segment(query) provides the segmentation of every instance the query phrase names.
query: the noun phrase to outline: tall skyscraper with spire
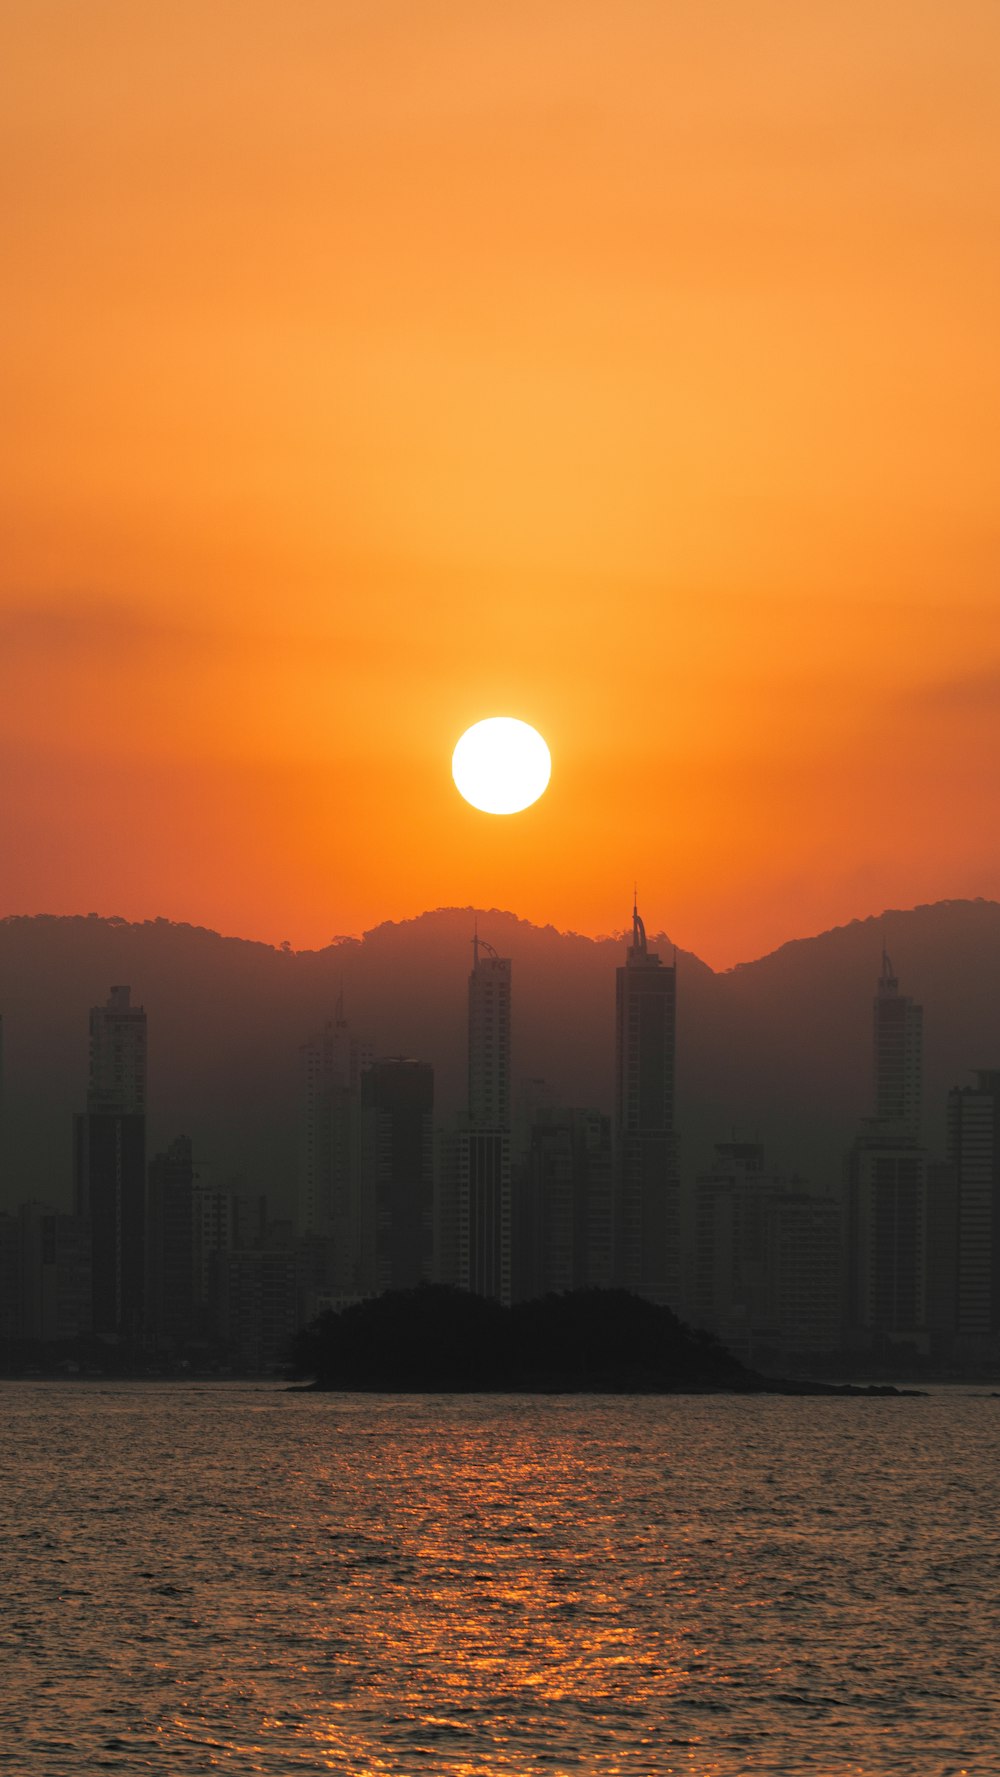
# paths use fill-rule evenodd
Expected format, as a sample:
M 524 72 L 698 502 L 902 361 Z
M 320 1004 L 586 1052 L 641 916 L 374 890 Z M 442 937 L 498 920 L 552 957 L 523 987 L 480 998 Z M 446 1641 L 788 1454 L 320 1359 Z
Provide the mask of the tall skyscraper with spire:
M 93 1330 L 136 1344 L 143 1334 L 146 1201 L 146 1100 L 147 1028 L 144 1008 L 131 1005 L 129 986 L 114 986 L 105 1005 L 91 1009 L 87 1109 L 75 1118 L 75 1213 L 88 1217 L 91 1225 Z
M 625 964 L 616 971 L 615 1150 L 615 1273 L 619 1284 L 651 1300 L 675 1307 L 680 1295 L 680 1201 L 675 1120 L 676 1004 L 676 952 L 670 965 L 649 949 L 644 925 L 634 901 L 631 944 L 627 948 Z

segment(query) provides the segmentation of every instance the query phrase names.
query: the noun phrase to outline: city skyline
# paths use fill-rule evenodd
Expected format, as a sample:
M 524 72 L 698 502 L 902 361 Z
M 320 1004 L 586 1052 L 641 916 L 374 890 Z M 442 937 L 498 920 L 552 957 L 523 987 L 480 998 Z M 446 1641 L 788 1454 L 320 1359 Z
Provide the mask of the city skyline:
M 769 1166 L 761 1141 L 715 1138 L 711 1166 L 694 1171 L 681 1164 L 676 1125 L 677 992 L 676 965 L 650 949 L 637 901 L 625 955 L 615 969 L 613 1118 L 522 1076 L 512 1038 L 513 966 L 474 925 L 467 989 L 466 1107 L 456 1123 L 436 1116 L 433 1060 L 382 1053 L 347 1021 L 342 987 L 331 1019 L 301 1044 L 295 1209 L 284 1217 L 273 1198 L 205 1180 L 188 1135 L 177 1135 L 146 1164 L 147 1014 L 119 984 L 89 1013 L 87 1109 L 74 1117 L 74 1215 L 28 1200 L 2 1220 L 4 1336 L 54 1340 L 94 1333 L 140 1361 L 169 1363 L 188 1350 L 227 1351 L 248 1371 L 276 1365 L 293 1334 L 323 1311 L 427 1283 L 456 1286 L 505 1308 L 554 1292 L 621 1287 L 716 1335 L 743 1360 L 874 1362 L 893 1349 L 917 1361 L 968 1367 L 1000 1355 L 1000 1070 L 978 1070 L 974 1084 L 948 1088 L 946 1154 L 922 1146 L 923 1006 L 901 984 L 883 938 L 871 1006 L 871 1115 L 860 1115 L 838 1188 Z
M 698 1772 L 988 1769 L 1000 1728 L 985 1662 L 1000 1570 L 996 1395 L 1000 1370 L 1000 348 L 1000 13 L 995 0 L 668 0 L 171 0 L 3 0 L 0 27 L 5 203 L 0 318 L 0 1379 L 10 1453 L 0 1507 L 8 1757 L 40 1777 L 58 1760 L 165 1774 L 212 1760 L 237 1770 Z
M 213 1146 L 221 1163 L 260 1183 L 302 1160 L 281 1130 L 291 1081 L 286 1058 L 301 1048 L 304 1031 L 320 1032 L 337 1005 L 365 1006 L 380 1054 L 399 1050 L 401 1034 L 411 1053 L 436 1055 L 440 1102 L 449 1117 L 468 1099 L 468 1052 L 439 992 L 444 981 L 457 996 L 459 959 L 476 915 L 472 910 L 439 911 L 321 952 L 296 956 L 163 921 L 136 926 L 93 918 L 0 921 L 0 948 L 8 1089 L 1 1143 L 8 1160 L 0 1194 L 9 1196 L 15 1174 L 46 1195 L 66 1167 L 58 1117 L 79 1109 L 86 1083 L 72 1032 L 71 1006 L 81 1019 L 116 977 L 146 981 L 161 1010 L 157 1047 L 161 1091 L 152 1115 L 158 1144 L 171 1140 L 183 1108 L 203 1159 Z M 867 979 L 887 942 L 940 1016 L 927 1060 L 934 1080 L 929 1131 L 939 1152 L 944 1145 L 943 1095 L 978 1066 L 996 1066 L 995 1000 L 1000 907 L 978 901 L 890 914 L 787 947 L 747 969 L 718 975 L 680 951 L 687 1024 L 682 1138 L 689 1157 L 712 1146 L 721 1104 L 736 1129 L 751 1134 L 759 1123 L 780 1163 L 822 1171 L 822 1149 L 846 1147 L 856 1130 L 839 1108 L 864 1103 L 870 1087 L 859 1066 L 858 1024 Z M 541 1078 L 563 1102 L 587 1102 L 612 1111 L 611 1060 L 595 1032 L 608 1028 L 605 998 L 614 977 L 616 940 L 594 941 L 481 909 L 478 915 L 520 962 L 519 1065 L 524 1079 Z M 780 1108 L 772 1082 L 782 1076 L 795 1085 Z M 829 1014 L 817 1023 L 810 1000 L 823 994 Z M 968 1051 L 960 1038 L 963 1026 L 979 1033 Z

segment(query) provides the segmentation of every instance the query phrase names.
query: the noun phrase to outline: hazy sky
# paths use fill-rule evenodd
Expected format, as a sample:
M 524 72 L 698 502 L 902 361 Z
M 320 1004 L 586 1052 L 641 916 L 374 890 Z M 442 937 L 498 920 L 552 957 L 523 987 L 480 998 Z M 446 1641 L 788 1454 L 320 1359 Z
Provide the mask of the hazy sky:
M 1000 351 L 1000 11 L 995 0 L 451 0 L 170 0 L 5 0 L 0 48 L 4 238 L 0 508 L 0 910 L 162 915 L 303 947 L 440 904 L 480 903 L 593 934 L 625 924 L 636 877 L 647 922 L 720 966 L 855 916 L 947 896 L 1000 895 Z M 508 820 L 476 814 L 452 788 L 449 754 L 469 722 L 499 712 L 532 720 L 550 740 L 555 774 L 542 803 Z

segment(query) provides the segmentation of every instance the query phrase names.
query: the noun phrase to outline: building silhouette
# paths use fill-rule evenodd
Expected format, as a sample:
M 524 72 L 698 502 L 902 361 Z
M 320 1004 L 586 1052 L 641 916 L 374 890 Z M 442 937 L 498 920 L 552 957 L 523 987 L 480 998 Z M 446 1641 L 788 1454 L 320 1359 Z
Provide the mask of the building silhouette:
M 468 982 L 468 1117 L 466 1125 L 445 1133 L 440 1146 L 435 1273 L 443 1281 L 510 1305 L 512 1298 L 511 1045 L 511 959 L 502 957 L 476 933 L 473 939 L 473 965 Z
M 337 1292 L 350 1294 L 360 1288 L 362 1235 L 361 1218 L 361 1079 L 373 1060 L 371 1046 L 351 1031 L 339 996 L 335 1018 L 300 1047 L 300 1113 L 297 1229 L 302 1235 L 330 1242 L 332 1274 L 331 1287 Z
M 978 1071 L 975 1086 L 951 1089 L 947 1109 L 948 1157 L 954 1171 L 956 1226 L 956 1272 L 955 1331 L 959 1341 L 976 1346 L 995 1341 L 1000 1333 L 1000 1070 Z
M 920 1144 L 922 1067 L 922 1008 L 899 992 L 899 985 L 885 948 L 873 1008 L 873 1116 L 865 1121 L 848 1159 L 848 1319 L 850 1342 L 862 1346 L 878 1346 L 890 1340 L 927 1347 L 927 1154 Z
M 696 1325 L 716 1333 L 728 1347 L 752 1363 L 764 1355 L 781 1358 L 837 1349 L 841 1342 L 843 1312 L 842 1205 L 839 1199 L 807 1191 L 802 1181 L 769 1172 L 760 1143 L 731 1141 L 716 1145 L 712 1166 L 695 1181 L 693 1276 L 690 1314 Z
M 433 1069 L 429 1063 L 407 1058 L 381 1058 L 361 1075 L 362 1162 L 361 1245 L 360 1285 L 363 1295 L 410 1287 L 433 1278 L 434 1259 Z
M 193 1336 L 195 1325 L 194 1300 L 195 1272 L 194 1160 L 191 1140 L 182 1134 L 150 1162 L 148 1172 L 147 1231 L 146 1330 L 150 1342 L 168 1347 L 179 1347 Z
M 694 1324 L 727 1339 L 735 1329 L 742 1335 L 754 1312 L 760 1312 L 757 1297 L 762 1289 L 763 1251 L 762 1205 L 765 1192 L 764 1149 L 758 1142 L 717 1142 L 710 1167 L 696 1176 L 694 1186 L 690 1280 L 684 1303 Z
M 218 1333 L 237 1368 L 247 1373 L 261 1373 L 281 1366 L 294 1333 L 314 1312 L 309 1289 L 310 1243 L 295 1236 L 291 1219 L 269 1219 L 265 1200 L 258 1200 L 255 1214 L 236 1213 L 237 1243 L 219 1256 Z
M 921 1130 L 922 1056 L 923 1009 L 908 996 L 902 995 L 888 954 L 883 946 L 882 965 L 874 1003 L 873 1083 L 874 1121 L 882 1138 L 895 1136 L 902 1142 L 919 1143 Z
M 0 1210 L 0 1342 L 12 1342 L 22 1337 L 22 1297 L 19 1224 L 17 1215 Z
M 676 994 L 676 954 L 670 966 L 649 949 L 642 920 L 634 904 L 632 936 L 624 965 L 616 970 L 615 1148 L 615 1272 L 619 1284 L 656 1302 L 675 1307 L 680 1297 L 680 1202 L 675 1121 Z
M 92 1297 L 90 1225 L 84 1218 L 54 1210 L 45 1204 L 23 1203 L 19 1208 L 21 1313 L 20 1336 L 30 1340 L 67 1340 L 82 1337 L 91 1331 Z
M 493 947 L 479 938 L 477 932 L 473 940 L 473 966 L 468 983 L 468 1111 L 471 1125 L 476 1128 L 509 1130 L 511 1122 L 511 959 L 499 957 Z
M 613 1163 L 611 1119 L 594 1108 L 537 1108 L 531 1127 L 527 1153 L 518 1169 L 521 1236 L 517 1244 L 515 1294 L 523 1299 L 590 1287 L 609 1287 L 613 1281 Z
M 247 1201 L 233 1190 L 218 1187 L 207 1178 L 203 1167 L 199 1167 L 194 1179 L 192 1194 L 192 1321 L 195 1338 L 208 1341 L 220 1337 L 220 1305 L 223 1269 L 227 1257 L 233 1250 L 252 1242 L 252 1228 L 248 1230 L 247 1223 L 254 1222 Z M 264 1220 L 258 1213 L 257 1221 Z
M 145 1010 L 131 1004 L 129 986 L 114 986 L 105 1005 L 91 1009 L 89 1023 L 89 1078 L 86 1110 L 74 1119 L 75 1214 L 88 1218 L 91 1230 L 92 1324 L 94 1332 L 138 1344 L 143 1335 L 146 1219 L 146 1091 L 147 1031 Z

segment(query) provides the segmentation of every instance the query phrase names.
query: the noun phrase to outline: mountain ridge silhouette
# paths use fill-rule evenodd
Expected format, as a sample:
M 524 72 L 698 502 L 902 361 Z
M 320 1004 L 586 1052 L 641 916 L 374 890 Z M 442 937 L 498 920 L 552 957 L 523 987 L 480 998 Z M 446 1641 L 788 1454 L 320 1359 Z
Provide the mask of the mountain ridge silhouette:
M 72 1115 L 86 1099 L 88 1008 L 104 1001 L 112 983 L 128 983 L 149 1014 L 149 1153 L 184 1131 L 213 1182 L 269 1191 L 278 1212 L 291 1208 L 295 1185 L 298 1046 L 332 1014 L 341 990 L 349 1022 L 383 1054 L 414 1054 L 436 1065 L 436 1120 L 443 1124 L 461 1111 L 465 1085 L 466 993 L 473 929 L 514 961 L 513 1077 L 546 1079 L 557 1102 L 612 1106 L 615 967 L 625 958 L 622 935 L 594 938 L 537 925 L 499 909 L 440 908 L 300 953 L 162 918 L 136 922 L 90 915 L 12 915 L 0 921 L 0 1006 L 5 1028 L 4 1088 L 0 1119 L 0 1198 L 7 1207 L 27 1197 L 69 1204 Z M 716 1140 L 761 1137 L 774 1164 L 832 1188 L 840 1182 L 843 1152 L 871 1107 L 871 1006 L 885 942 L 901 983 L 925 1007 L 925 1140 L 941 1152 L 946 1088 L 966 1082 L 976 1067 L 1000 1066 L 1000 903 L 951 900 L 856 920 L 718 973 L 687 951 L 678 950 L 678 1120 L 686 1169 L 707 1165 Z M 649 941 L 670 961 L 671 943 L 662 933 Z

